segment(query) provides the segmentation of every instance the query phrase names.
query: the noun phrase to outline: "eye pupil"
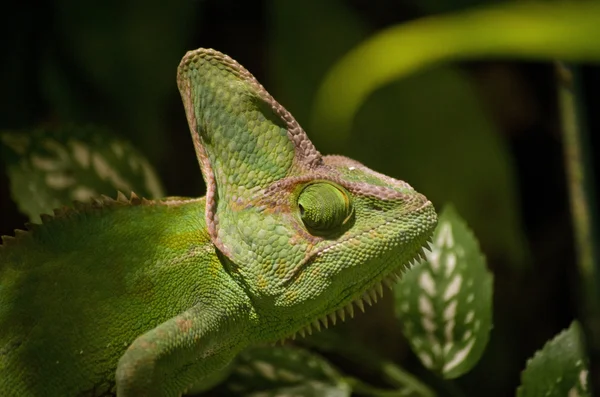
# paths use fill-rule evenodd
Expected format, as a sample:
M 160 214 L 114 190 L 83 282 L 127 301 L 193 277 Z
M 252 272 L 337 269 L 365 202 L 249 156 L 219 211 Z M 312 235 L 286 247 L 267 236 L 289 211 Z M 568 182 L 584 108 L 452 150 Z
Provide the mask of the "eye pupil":
M 342 187 L 330 182 L 317 182 L 305 186 L 298 198 L 298 207 L 300 216 L 308 231 L 316 235 L 321 235 L 330 233 L 334 233 L 350 219 L 353 212 L 352 201 L 348 192 Z

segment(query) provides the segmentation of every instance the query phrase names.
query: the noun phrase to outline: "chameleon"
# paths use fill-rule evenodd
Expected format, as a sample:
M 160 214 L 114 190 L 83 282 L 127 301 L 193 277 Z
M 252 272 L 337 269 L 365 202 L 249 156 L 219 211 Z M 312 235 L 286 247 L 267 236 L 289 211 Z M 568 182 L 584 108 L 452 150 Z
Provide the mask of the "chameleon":
M 167 197 L 156 201 L 118 193 L 115 199 L 105 196 L 59 209 L 9 236 L 3 236 L 0 248 L 0 396 L 179 396 L 227 366 L 243 348 L 256 344 L 274 342 L 326 326 L 376 300 L 385 285 L 422 257 L 438 218 L 431 202 L 405 182 L 373 171 L 357 161 L 341 156 L 320 154 L 294 117 L 268 93 L 252 74 L 230 57 L 211 49 L 199 49 L 186 53 L 177 69 L 177 82 L 206 189 L 204 198 Z

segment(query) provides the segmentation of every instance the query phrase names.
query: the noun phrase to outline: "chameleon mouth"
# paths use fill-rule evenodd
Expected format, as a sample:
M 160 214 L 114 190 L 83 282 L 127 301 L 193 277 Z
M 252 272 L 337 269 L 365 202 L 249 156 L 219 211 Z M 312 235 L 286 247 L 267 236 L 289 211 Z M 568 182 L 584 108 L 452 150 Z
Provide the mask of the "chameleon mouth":
M 304 326 L 300 329 L 292 334 L 283 338 L 282 342 L 286 339 L 290 339 L 295 340 L 298 335 L 304 338 L 307 334 L 312 336 L 313 330 L 320 332 L 322 327 L 327 328 L 331 322 L 334 326 L 339 318 L 343 323 L 347 317 L 353 318 L 355 313 L 355 308 L 365 313 L 365 304 L 371 306 L 377 302 L 379 298 L 383 297 L 384 286 L 392 291 L 395 284 L 401 280 L 403 275 L 406 270 L 416 266 L 426 259 L 426 251 L 431 247 L 432 241 L 431 236 L 426 243 L 419 249 L 415 253 L 408 261 L 403 262 L 396 266 L 388 272 L 384 274 L 369 286 L 365 290 L 359 297 L 320 317 Z

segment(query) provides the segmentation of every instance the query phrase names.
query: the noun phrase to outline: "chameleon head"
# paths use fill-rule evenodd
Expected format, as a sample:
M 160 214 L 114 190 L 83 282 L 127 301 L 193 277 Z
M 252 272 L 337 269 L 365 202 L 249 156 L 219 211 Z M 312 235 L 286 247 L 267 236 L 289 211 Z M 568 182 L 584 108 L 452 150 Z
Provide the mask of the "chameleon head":
M 278 238 L 271 238 L 275 243 L 268 246 L 268 255 L 262 257 L 271 267 L 261 269 L 260 273 L 269 275 L 273 281 L 267 290 L 275 293 L 275 305 L 306 320 L 320 318 L 362 298 L 371 289 L 380 290 L 382 282 L 393 278 L 422 255 L 422 249 L 429 239 L 438 220 L 432 203 L 406 183 L 375 172 L 355 161 L 341 156 L 325 156 L 319 172 L 300 177 L 290 177 L 271 186 L 258 205 L 267 213 L 269 208 L 279 208 L 273 214 L 278 220 Z M 262 252 L 265 248 L 258 246 L 256 253 Z
M 280 321 L 302 326 L 324 316 L 361 297 L 369 289 L 379 286 L 382 280 L 401 269 L 420 254 L 436 223 L 436 214 L 430 202 L 406 183 L 372 171 L 358 162 L 339 156 L 321 156 L 291 114 L 275 101 L 247 70 L 227 56 L 213 50 L 201 49 L 187 53 L 178 69 L 178 82 L 199 161 L 207 187 L 206 222 L 212 241 L 224 256 L 230 274 L 250 295 L 260 316 L 262 310 Z

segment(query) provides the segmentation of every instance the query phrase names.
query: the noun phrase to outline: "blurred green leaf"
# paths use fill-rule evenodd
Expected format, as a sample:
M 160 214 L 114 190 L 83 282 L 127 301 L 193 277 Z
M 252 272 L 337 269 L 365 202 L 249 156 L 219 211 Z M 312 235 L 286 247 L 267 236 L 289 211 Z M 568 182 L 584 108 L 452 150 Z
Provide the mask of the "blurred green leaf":
M 353 49 L 331 69 L 319 90 L 312 117 L 312 125 L 317 126 L 322 130 L 331 130 L 340 141 L 349 139 L 348 133 L 355 114 L 368 95 L 385 84 L 442 61 L 507 57 L 521 59 L 560 59 L 572 61 L 600 61 L 600 44 L 591 38 L 600 37 L 600 3 L 592 1 L 562 2 L 509 2 L 496 6 L 425 18 L 386 29 L 373 36 Z
M 491 328 L 493 277 L 487 269 L 485 259 L 480 250 L 477 240 L 456 212 L 450 207 L 446 207 L 440 215 L 438 225 L 434 233 L 431 251 L 427 255 L 427 260 L 409 269 L 394 289 L 396 304 L 396 315 L 401 320 L 405 334 L 415 352 L 425 366 L 447 378 L 455 378 L 469 371 L 479 360 L 485 349 Z
M 33 221 L 39 221 L 39 215 L 43 213 L 51 214 L 53 209 L 70 204 L 74 200 L 85 201 L 102 193 L 115 198 L 117 190 L 127 194 L 134 190 L 138 195 L 148 198 L 160 198 L 165 194 L 155 171 L 146 159 L 128 142 L 116 138 L 104 130 L 93 127 L 68 126 L 60 129 L 39 129 L 29 133 L 6 131 L 0 133 L 0 152 L 5 163 L 10 181 L 11 194 L 19 209 Z
M 407 181 L 424 194 L 438 206 L 451 201 L 473 229 L 487 254 L 516 266 L 527 263 L 528 251 L 520 220 L 513 164 L 503 139 L 482 109 L 482 105 L 464 74 L 453 68 L 439 67 L 416 74 L 378 90 L 359 111 L 344 153 L 385 174 Z M 319 129 L 315 136 L 328 141 L 327 147 L 336 147 L 336 135 L 330 131 Z
M 255 347 L 246 350 L 239 355 L 234 366 L 231 377 L 226 381 L 227 394 L 238 396 L 292 396 L 339 397 L 350 396 L 350 387 L 343 378 L 329 363 L 319 356 L 306 350 L 295 347 Z
M 552 397 L 575 396 L 585 397 L 591 395 L 587 389 L 588 377 L 587 360 L 584 353 L 582 332 L 578 323 L 574 321 L 569 328 L 559 334 L 549 342 L 528 361 L 527 366 L 521 375 L 522 383 L 517 392 L 517 397 L 532 397 L 543 396 Z

